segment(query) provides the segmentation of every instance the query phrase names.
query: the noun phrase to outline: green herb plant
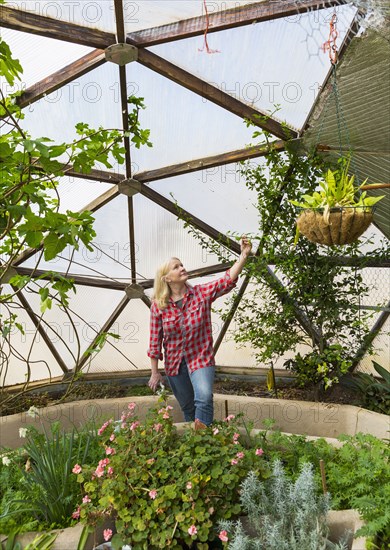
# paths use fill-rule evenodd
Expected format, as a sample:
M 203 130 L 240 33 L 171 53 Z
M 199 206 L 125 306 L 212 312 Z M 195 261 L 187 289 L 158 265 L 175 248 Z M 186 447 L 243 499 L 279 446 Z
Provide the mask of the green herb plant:
M 390 449 L 388 441 L 379 439 L 369 434 L 343 435 L 338 438 L 343 445 L 339 447 L 332 446 L 323 439 L 309 441 L 303 436 L 282 434 L 274 428 L 273 432 L 261 432 L 253 438 L 253 445 L 261 444 L 266 458 L 271 461 L 277 459 L 281 460 L 285 471 L 290 479 L 295 480 L 303 464 L 309 462 L 314 466 L 314 476 L 318 495 L 323 491 L 319 465 L 320 459 L 324 461 L 327 488 L 332 498 L 332 510 L 357 509 L 361 515 L 364 525 L 355 535 L 369 538 L 367 547 L 371 550 L 387 550 L 390 540 L 390 513 L 388 504 L 390 497 Z
M 235 523 L 223 521 L 219 523 L 221 530 L 219 536 L 230 550 L 248 550 L 265 548 L 269 550 L 348 550 L 347 539 L 337 544 L 331 543 L 328 539 L 328 529 L 326 521 L 326 515 L 330 507 L 330 501 L 329 494 L 323 495 L 317 495 L 314 479 L 313 468 L 310 463 L 303 464 L 300 472 L 295 482 L 291 482 L 285 474 L 281 461 L 275 459 L 272 470 L 272 476 L 264 482 L 260 482 L 254 472 L 250 472 L 241 485 L 240 498 L 241 504 L 248 517 L 249 529 L 245 529 L 240 519 Z

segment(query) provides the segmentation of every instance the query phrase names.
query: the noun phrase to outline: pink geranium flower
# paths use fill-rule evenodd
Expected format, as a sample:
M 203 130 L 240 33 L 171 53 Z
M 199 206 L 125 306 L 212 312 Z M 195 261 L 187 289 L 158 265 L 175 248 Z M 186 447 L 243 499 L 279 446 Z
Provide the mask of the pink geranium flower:
M 244 458 L 244 452 L 239 452 L 236 454 L 237 458 L 241 459 Z
M 188 530 L 189 535 L 192 536 L 197 534 L 197 529 L 195 525 L 191 525 Z
M 109 438 L 112 443 L 115 439 L 115 435 L 113 434 L 115 433 L 111 434 L 110 438 Z
M 111 475 L 109 476 L 113 475 L 114 471 L 114 469 L 110 466 L 107 470 L 108 475 Z
M 157 494 L 157 490 L 151 490 L 150 492 L 149 490 L 149 494 L 148 492 L 150 498 L 154 500 L 156 498 Z
M 229 422 L 235 418 L 235 415 L 231 414 L 232 415 L 228 415 L 225 419 L 226 422 Z
M 192 489 L 192 483 L 190 482 L 189 481 L 186 485 L 186 487 L 188 490 Z
M 79 519 L 80 517 L 80 506 L 79 506 L 76 511 L 75 510 L 72 514 L 72 518 L 75 519 Z
M 74 474 L 78 474 L 81 473 L 82 469 L 80 465 L 78 464 L 77 464 L 73 467 L 72 471 Z
M 258 456 L 260 456 L 264 454 L 264 453 L 263 449 L 259 448 L 257 450 L 256 448 L 255 454 Z
M 222 532 L 221 530 L 218 536 L 222 542 L 227 542 L 229 540 L 227 535 L 227 531 L 226 530 L 222 530 Z
M 238 460 L 234 459 L 231 460 L 231 465 L 237 465 L 238 464 Z
M 132 402 L 128 404 L 128 408 L 130 411 L 134 411 L 134 410 L 136 407 L 136 403 Z
M 85 495 L 82 500 L 83 503 L 85 504 L 91 502 L 91 500 L 89 496 L 87 495 Z
M 130 430 L 133 431 L 140 425 L 140 422 L 138 421 L 134 422 L 133 422 L 130 427 Z
M 107 447 L 105 453 L 106 451 L 106 455 L 113 455 L 117 452 L 116 451 L 115 449 L 111 447 Z
M 103 536 L 105 541 L 108 542 L 111 538 L 113 533 L 111 529 L 105 529 L 103 532 Z
M 218 428 L 214 428 L 213 433 L 213 435 L 217 435 L 219 433 L 219 429 Z

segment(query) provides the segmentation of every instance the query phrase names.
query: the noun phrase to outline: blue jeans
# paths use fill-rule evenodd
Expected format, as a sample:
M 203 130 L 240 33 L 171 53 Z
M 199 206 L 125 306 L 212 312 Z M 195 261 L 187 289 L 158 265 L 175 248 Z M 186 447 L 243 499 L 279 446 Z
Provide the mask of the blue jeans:
M 174 376 L 167 376 L 172 391 L 179 404 L 184 415 L 184 419 L 189 422 L 198 419 L 206 425 L 210 425 L 213 420 L 213 387 L 215 372 L 214 366 L 201 368 L 192 373 L 189 372 L 185 358 L 183 358 L 180 365 L 178 375 Z

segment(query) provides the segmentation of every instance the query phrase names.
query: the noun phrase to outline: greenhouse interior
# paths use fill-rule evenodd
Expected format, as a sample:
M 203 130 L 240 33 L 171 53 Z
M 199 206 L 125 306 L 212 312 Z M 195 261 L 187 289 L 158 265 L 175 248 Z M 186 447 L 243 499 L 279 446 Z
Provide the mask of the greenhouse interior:
M 390 0 L 0 0 L 0 236 L 0 550 L 150 550 L 162 548 L 251 550 L 385 550 L 390 548 L 390 32 Z

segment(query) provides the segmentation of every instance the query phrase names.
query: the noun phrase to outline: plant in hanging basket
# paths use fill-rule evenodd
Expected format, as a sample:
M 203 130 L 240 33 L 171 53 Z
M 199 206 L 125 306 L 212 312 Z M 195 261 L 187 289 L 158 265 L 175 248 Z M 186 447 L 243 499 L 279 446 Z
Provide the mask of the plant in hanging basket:
M 301 212 L 297 220 L 297 239 L 300 233 L 313 242 L 329 246 L 349 244 L 358 239 L 369 226 L 372 220 L 372 207 L 385 196 L 376 197 L 368 196 L 365 190 L 359 194 L 360 187 L 367 187 L 366 180 L 358 187 L 354 186 L 355 175 L 349 176 L 350 157 L 341 157 L 339 160 L 340 168 L 334 171 L 329 169 L 324 175 L 323 180 L 319 183 L 320 189 L 312 194 L 304 194 L 301 202 L 290 200 L 292 204 L 300 208 Z

